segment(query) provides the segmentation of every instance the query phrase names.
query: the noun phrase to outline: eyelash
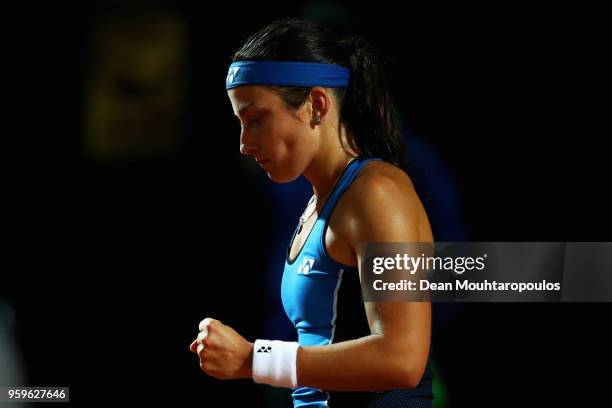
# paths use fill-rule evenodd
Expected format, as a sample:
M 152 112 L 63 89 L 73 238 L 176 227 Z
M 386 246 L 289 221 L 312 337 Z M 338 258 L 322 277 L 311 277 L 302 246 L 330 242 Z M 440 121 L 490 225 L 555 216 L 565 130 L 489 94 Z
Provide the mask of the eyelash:
M 260 123 L 261 118 L 259 117 L 255 118 L 253 118 L 246 121 L 247 125 L 247 127 L 251 127 Z
M 247 127 L 253 127 L 251 126 L 260 124 L 263 115 L 259 115 L 259 116 L 249 119 L 245 121 L 247 123 Z M 242 127 L 242 121 L 238 118 L 236 118 L 237 121 L 240 126 Z

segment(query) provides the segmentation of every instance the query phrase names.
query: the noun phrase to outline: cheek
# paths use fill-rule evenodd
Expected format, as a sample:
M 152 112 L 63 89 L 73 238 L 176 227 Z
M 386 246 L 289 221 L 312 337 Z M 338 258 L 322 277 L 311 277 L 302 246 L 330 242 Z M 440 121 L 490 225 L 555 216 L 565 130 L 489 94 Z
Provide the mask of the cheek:
M 269 157 L 275 161 L 274 168 L 276 175 L 285 181 L 291 180 L 301 175 L 309 162 L 313 154 L 314 146 L 311 135 L 307 132 L 305 132 L 303 126 L 287 125 L 278 124 L 270 128 L 269 137 L 265 150 Z
M 269 147 L 274 150 L 274 154 L 285 155 L 289 155 L 293 156 L 303 153 L 308 144 L 308 135 L 303 132 L 303 127 L 294 125 L 295 124 L 279 123 L 271 126 L 269 130 Z

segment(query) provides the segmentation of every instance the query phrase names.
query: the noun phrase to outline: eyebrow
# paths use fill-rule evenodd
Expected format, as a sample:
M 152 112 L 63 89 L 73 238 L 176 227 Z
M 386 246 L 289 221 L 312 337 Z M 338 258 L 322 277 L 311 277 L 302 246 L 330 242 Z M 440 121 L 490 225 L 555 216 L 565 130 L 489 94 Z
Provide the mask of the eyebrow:
M 240 115 L 250 107 L 255 104 L 251 101 L 252 102 L 246 102 L 238 106 L 238 112 L 236 116 Z

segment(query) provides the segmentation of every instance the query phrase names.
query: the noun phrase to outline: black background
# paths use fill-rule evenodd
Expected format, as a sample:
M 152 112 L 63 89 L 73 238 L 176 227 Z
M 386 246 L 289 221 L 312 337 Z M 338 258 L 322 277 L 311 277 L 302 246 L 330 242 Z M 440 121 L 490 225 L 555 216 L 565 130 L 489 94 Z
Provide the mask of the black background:
M 8 49 L 3 138 L 5 263 L 0 295 L 15 306 L 17 340 L 23 355 L 28 385 L 70 385 L 72 403 L 125 400 L 132 402 L 211 405 L 221 395 L 223 406 L 238 403 L 258 407 L 265 397 L 263 388 L 248 381 L 223 382 L 203 376 L 188 346 L 202 317 L 216 316 L 253 341 L 264 331 L 259 317 L 266 306 L 257 272 L 264 262 L 259 255 L 265 248 L 273 215 L 264 193 L 246 181 L 239 167 L 238 133 L 224 89 L 216 85 L 225 75 L 231 53 L 248 35 L 277 17 L 301 15 L 303 4 L 217 4 L 202 6 L 155 3 L 184 14 L 190 23 L 190 84 L 186 138 L 182 151 L 167 159 L 101 165 L 87 160 L 81 149 L 83 83 L 88 67 L 88 33 L 96 17 L 117 6 L 101 3 L 88 9 L 57 5 L 5 11 Z M 496 8 L 461 5 L 451 9 L 377 4 L 347 5 L 354 30 L 367 36 L 388 57 L 395 98 L 409 127 L 432 143 L 450 169 L 460 189 L 465 221 L 472 241 L 609 241 L 608 155 L 604 142 L 610 133 L 601 125 L 604 105 L 602 27 L 598 11 L 514 5 Z M 468 304 L 434 336 L 433 348 L 452 406 L 499 405 L 510 403 L 549 405 L 574 401 L 580 406 L 605 401 L 605 374 L 610 356 L 609 304 Z M 249 260 L 233 267 L 229 260 Z

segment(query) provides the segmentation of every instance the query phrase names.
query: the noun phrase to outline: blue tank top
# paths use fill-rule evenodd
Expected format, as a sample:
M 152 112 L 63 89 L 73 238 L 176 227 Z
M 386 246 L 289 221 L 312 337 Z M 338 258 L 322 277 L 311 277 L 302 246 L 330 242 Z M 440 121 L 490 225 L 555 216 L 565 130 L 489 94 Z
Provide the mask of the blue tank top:
M 296 228 L 288 246 L 281 286 L 281 294 L 284 310 L 297 331 L 299 345 L 304 346 L 324 345 L 370 335 L 363 301 L 357 268 L 346 266 L 332 259 L 327 252 L 324 240 L 328 222 L 338 201 L 366 163 L 380 158 L 359 156 L 347 166 L 331 192 L 295 260 L 290 260 L 290 249 L 299 228 Z M 293 407 L 328 407 L 337 408 L 344 407 L 431 407 L 432 392 L 431 385 L 432 377 L 428 362 L 426 371 L 419 385 L 413 389 L 402 389 L 379 392 L 350 392 L 328 391 L 307 387 L 297 387 L 292 389 Z

